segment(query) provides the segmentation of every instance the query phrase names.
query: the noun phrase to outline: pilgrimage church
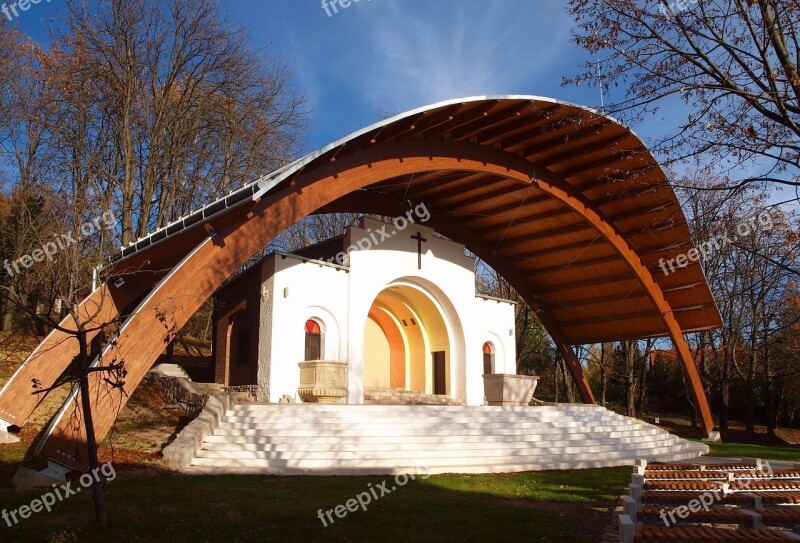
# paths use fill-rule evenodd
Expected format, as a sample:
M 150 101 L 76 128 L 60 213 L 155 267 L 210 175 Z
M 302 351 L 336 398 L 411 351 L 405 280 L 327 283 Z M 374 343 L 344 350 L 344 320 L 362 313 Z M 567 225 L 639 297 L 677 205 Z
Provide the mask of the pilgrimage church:
M 364 403 L 365 391 L 388 388 L 445 397 L 465 405 L 484 405 L 483 373 L 516 374 L 514 303 L 476 294 L 474 258 L 466 255 L 464 245 L 443 238 L 423 224 L 429 215 L 423 205 L 388 223 L 365 217 L 341 235 L 294 253 L 274 252 L 217 291 L 215 309 L 215 381 L 230 387 L 256 385 L 259 401 L 282 402 Z M 339 394 L 318 398 L 301 385 L 301 361 L 330 361 L 320 371 L 339 374 Z

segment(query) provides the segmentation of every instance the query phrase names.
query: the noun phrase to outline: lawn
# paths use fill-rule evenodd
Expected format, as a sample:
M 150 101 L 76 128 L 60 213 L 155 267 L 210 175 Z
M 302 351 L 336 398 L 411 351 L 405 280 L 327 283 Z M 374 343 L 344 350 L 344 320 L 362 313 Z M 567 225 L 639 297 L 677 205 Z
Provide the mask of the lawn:
M 493 475 L 441 475 L 397 485 L 393 477 L 310 477 L 134 475 L 124 473 L 107 488 L 111 516 L 108 528 L 97 531 L 92 526 L 92 508 L 87 490 L 56 505 L 52 513 L 40 512 L 11 529 L 0 519 L 0 541 L 60 541 L 176 541 L 353 542 L 370 541 L 393 542 L 465 542 L 533 540 L 543 542 L 595 542 L 611 520 L 610 509 L 630 478 L 630 467 L 581 471 L 539 472 Z M 385 482 L 385 488 L 395 490 L 340 520 L 333 514 L 334 523 L 325 528 L 318 517 L 318 509 L 329 510 Z M 0 490 L 0 509 L 17 509 L 41 494 Z
M 796 462 L 800 462 L 800 448 L 794 447 L 771 447 L 752 444 L 728 443 L 707 443 L 710 448 L 709 455 L 713 456 L 732 457 L 749 457 L 773 460 Z

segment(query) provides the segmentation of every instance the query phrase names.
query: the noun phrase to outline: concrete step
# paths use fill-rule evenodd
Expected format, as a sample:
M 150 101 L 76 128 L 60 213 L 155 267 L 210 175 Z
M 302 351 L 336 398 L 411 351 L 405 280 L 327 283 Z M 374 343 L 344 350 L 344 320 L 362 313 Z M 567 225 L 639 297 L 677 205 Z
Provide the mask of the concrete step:
M 243 412 L 235 410 L 228 410 L 225 417 L 246 422 L 259 422 L 263 423 L 282 422 L 288 423 L 318 421 L 323 423 L 336 422 L 347 423 L 362 420 L 374 422 L 394 421 L 408 423 L 413 420 L 478 422 L 483 423 L 498 421 L 515 421 L 519 422 L 528 421 L 533 421 L 541 423 L 586 422 L 597 421 L 610 424 L 637 423 L 624 418 L 587 414 L 574 415 L 567 418 L 551 413 L 514 413 L 492 414 L 470 413 L 466 414 L 449 412 L 439 413 L 432 412 L 428 413 L 356 413 L 340 414 L 316 413 L 310 414 L 270 412 L 265 413 Z
M 401 465 L 415 465 L 427 468 L 457 465 L 464 466 L 479 466 L 487 464 L 514 464 L 531 463 L 536 464 L 552 462 L 557 458 L 552 454 L 530 454 L 526 452 L 515 454 L 511 451 L 489 451 L 481 455 L 459 455 L 452 452 L 448 455 L 437 455 L 429 454 L 407 455 L 395 454 L 391 456 L 378 458 L 358 455 L 342 455 L 338 457 L 311 458 L 297 452 L 297 456 L 268 454 L 236 457 L 220 457 L 212 454 L 208 451 L 201 451 L 201 455 L 194 459 L 193 465 L 233 466 L 244 466 L 257 467 L 266 464 L 276 467 L 290 467 L 302 469 L 316 469 L 355 466 L 368 468 Z M 640 457 L 645 454 L 652 456 L 681 454 L 687 451 L 680 445 L 663 447 L 643 447 L 605 453 L 603 460 L 609 462 L 619 461 L 624 459 Z M 569 462 L 592 461 L 597 459 L 597 453 L 587 452 L 569 454 Z
M 225 389 L 224 385 L 215 383 L 200 383 L 194 382 L 195 389 L 199 392 L 209 394 L 215 394 L 224 393 Z
M 564 441 L 533 442 L 529 441 L 516 441 L 502 442 L 486 441 L 435 443 L 404 442 L 398 443 L 378 443 L 370 444 L 346 442 L 330 443 L 286 443 L 281 441 L 269 443 L 232 443 L 228 441 L 217 442 L 206 440 L 202 450 L 213 451 L 244 452 L 248 451 L 255 452 L 266 451 L 282 453 L 302 452 L 311 454 L 322 453 L 333 454 L 354 452 L 369 454 L 397 451 L 462 451 L 468 455 L 474 450 L 501 449 L 508 450 L 515 449 L 539 452 L 563 452 L 567 455 L 582 449 L 598 452 L 621 449 L 620 443 L 609 439 L 599 439 L 590 442 Z M 673 444 L 677 441 L 667 439 L 656 441 L 646 438 L 626 441 L 624 446 L 640 445 Z
M 407 413 L 397 412 L 354 412 L 332 413 L 322 412 L 318 413 L 274 412 L 244 412 L 236 410 L 230 410 L 226 412 L 226 417 L 263 422 L 301 422 L 305 423 L 316 420 L 323 422 L 332 422 L 336 421 L 349 422 L 361 420 L 378 421 L 388 421 L 393 420 L 407 422 L 411 420 L 431 420 L 442 421 L 451 420 L 489 422 L 501 420 L 508 421 L 563 422 L 599 421 L 606 423 L 619 423 L 641 424 L 626 418 L 591 413 L 587 414 L 580 413 L 567 417 L 553 413 L 521 412 L 497 413 L 484 413 L 476 412 L 460 413 L 447 411 L 443 412 L 411 412 Z M 428 406 L 430 410 L 440 409 L 440 406 Z M 409 409 L 420 406 L 408 406 Z
M 635 427 L 625 421 L 558 421 L 554 420 L 540 421 L 483 421 L 422 419 L 397 420 L 393 421 L 377 419 L 369 421 L 361 419 L 356 421 L 309 421 L 304 424 L 300 421 L 261 422 L 257 421 L 243 421 L 237 418 L 227 418 L 219 425 L 220 429 L 262 430 L 273 431 L 297 430 L 299 423 L 309 429 L 329 432 L 382 430 L 387 431 L 439 430 L 445 432 L 468 430 L 474 429 L 480 431 L 506 429 L 515 429 L 521 433 L 528 430 L 587 431 L 599 431 L 600 429 L 617 430 Z
M 212 435 L 225 436 L 238 436 L 257 437 L 266 436 L 286 438 L 305 438 L 309 440 L 321 437 L 336 437 L 342 439 L 354 437 L 365 436 L 375 439 L 393 436 L 398 436 L 410 439 L 431 433 L 437 436 L 451 438 L 461 436 L 515 436 L 519 439 L 525 438 L 526 434 L 513 427 L 503 428 L 471 428 L 448 432 L 440 428 L 433 427 L 424 431 L 417 429 L 376 431 L 367 433 L 358 429 L 348 430 L 343 430 L 312 428 L 303 428 L 289 429 L 271 432 L 266 429 L 236 429 L 220 428 L 214 431 Z M 568 433 L 558 429 L 554 429 L 555 439 L 563 439 Z M 536 435 L 545 440 L 547 435 L 542 429 L 535 435 L 532 430 L 530 436 Z M 596 433 L 604 433 L 608 429 L 598 425 Z M 592 429 L 586 429 L 590 434 Z
M 632 466 L 637 458 L 578 460 L 553 460 L 546 462 L 473 465 L 429 466 L 425 467 L 411 463 L 377 467 L 360 467 L 356 466 L 332 468 L 291 468 L 261 465 L 257 466 L 209 466 L 193 465 L 186 469 L 184 473 L 213 475 L 230 474 L 251 474 L 293 476 L 304 475 L 361 476 L 372 475 L 420 474 L 469 473 L 510 473 L 526 471 L 561 470 L 590 469 L 617 466 Z M 695 452 L 678 452 L 676 453 L 642 457 L 652 461 L 673 462 L 698 458 Z
M 648 442 L 629 443 L 624 446 L 612 445 L 592 445 L 582 446 L 578 445 L 559 447 L 517 447 L 449 448 L 402 448 L 375 450 L 355 450 L 289 451 L 263 450 L 218 450 L 205 446 L 197 454 L 197 458 L 291 460 L 327 460 L 332 463 L 346 460 L 362 462 L 368 462 L 377 457 L 382 462 L 386 457 L 399 458 L 432 459 L 437 458 L 476 458 L 504 456 L 521 456 L 532 458 L 562 454 L 576 458 L 602 454 L 608 458 L 616 454 L 627 456 L 633 451 L 648 451 L 648 454 L 669 454 L 686 450 L 681 444 L 671 440 L 656 444 Z
M 427 404 L 434 405 L 463 405 L 462 401 L 453 399 L 443 395 L 434 395 L 416 391 L 407 391 L 403 389 L 395 388 L 371 388 L 367 387 L 364 392 L 364 404 L 374 404 L 403 405 L 423 405 Z
M 298 437 L 262 434 L 261 435 L 247 436 L 239 434 L 227 435 L 215 433 L 206 438 L 206 443 L 225 444 L 280 445 L 306 447 L 314 445 L 324 448 L 339 444 L 346 444 L 360 447 L 379 446 L 391 447 L 397 444 L 405 444 L 414 443 L 422 445 L 429 444 L 447 446 L 451 443 L 469 444 L 474 443 L 478 444 L 487 443 L 508 446 L 517 443 L 547 444 L 551 446 L 567 446 L 577 442 L 607 444 L 625 442 L 625 440 L 647 440 L 654 442 L 658 439 L 665 439 L 675 437 L 644 430 L 604 435 L 592 434 L 564 434 L 545 437 L 538 435 L 521 435 L 511 434 L 487 436 L 483 435 L 466 435 L 454 436 L 426 435 L 417 435 L 412 441 L 408 436 L 396 435 L 381 436 L 380 441 L 376 441 L 376 436 L 359 435 L 355 436 L 317 436 L 312 441 L 303 436 Z
M 569 469 L 632 464 L 637 457 L 671 462 L 695 457 L 707 451 L 706 445 L 686 442 L 657 428 L 594 406 L 490 407 L 358 405 L 251 405 L 238 405 L 227 413 L 225 419 L 204 442 L 188 473 L 202 473 L 209 469 L 284 474 L 334 474 L 399 473 L 417 466 L 424 466 L 433 473 L 457 472 L 488 473 L 540 469 Z
M 164 363 L 154 366 L 150 371 L 157 371 L 169 377 L 177 377 L 186 379 L 191 381 L 190 377 L 180 365 L 176 364 L 169 364 Z
M 285 404 L 263 403 L 238 404 L 233 411 L 259 412 L 280 411 L 288 413 L 297 412 L 311 414 L 315 413 L 328 412 L 341 416 L 370 412 L 427 413 L 438 411 L 456 413 L 555 413 L 568 414 L 578 412 L 586 413 L 593 412 L 600 414 L 621 417 L 611 411 L 595 405 L 541 406 L 463 406 L 447 405 L 437 406 L 415 405 L 340 405 L 300 403 Z
M 609 446 L 621 448 L 633 444 L 644 444 L 657 445 L 663 443 L 677 443 L 671 438 L 650 439 L 646 438 L 634 438 L 624 441 L 616 441 L 600 438 L 593 440 L 502 441 L 491 439 L 478 440 L 473 436 L 456 441 L 412 440 L 387 437 L 378 443 L 374 440 L 314 440 L 312 444 L 301 440 L 288 440 L 264 438 L 248 438 L 244 437 L 228 438 L 224 436 L 209 436 L 205 441 L 203 447 L 208 449 L 231 450 L 326 451 L 360 450 L 374 452 L 398 450 L 402 448 L 425 450 L 435 449 L 458 450 L 495 448 L 499 449 L 518 448 L 526 448 L 552 451 L 572 447 L 602 447 Z

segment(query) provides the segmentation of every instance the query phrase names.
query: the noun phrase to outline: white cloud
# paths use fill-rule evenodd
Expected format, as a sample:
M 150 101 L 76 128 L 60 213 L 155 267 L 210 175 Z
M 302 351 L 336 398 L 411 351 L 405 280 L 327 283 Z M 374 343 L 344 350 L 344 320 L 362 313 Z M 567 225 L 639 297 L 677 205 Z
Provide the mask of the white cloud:
M 371 103 L 400 110 L 461 96 L 516 92 L 536 93 L 530 84 L 543 77 L 550 77 L 549 86 L 560 83 L 560 76 L 550 71 L 572 47 L 569 43 L 569 20 L 562 5 L 548 0 L 492 1 L 470 0 L 423 1 L 411 0 L 372 0 L 340 16 L 358 16 L 361 37 L 364 54 L 349 57 L 337 62 L 337 71 L 352 79 Z

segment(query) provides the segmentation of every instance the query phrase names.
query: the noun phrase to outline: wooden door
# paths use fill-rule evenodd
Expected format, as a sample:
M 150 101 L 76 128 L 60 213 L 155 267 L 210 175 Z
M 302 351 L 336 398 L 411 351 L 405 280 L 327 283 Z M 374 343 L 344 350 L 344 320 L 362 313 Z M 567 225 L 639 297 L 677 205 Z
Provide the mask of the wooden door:
M 433 366 L 433 388 L 434 394 L 441 395 L 446 395 L 446 358 L 445 351 L 432 352 Z

